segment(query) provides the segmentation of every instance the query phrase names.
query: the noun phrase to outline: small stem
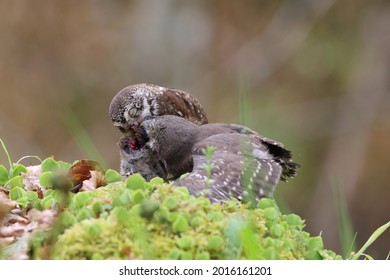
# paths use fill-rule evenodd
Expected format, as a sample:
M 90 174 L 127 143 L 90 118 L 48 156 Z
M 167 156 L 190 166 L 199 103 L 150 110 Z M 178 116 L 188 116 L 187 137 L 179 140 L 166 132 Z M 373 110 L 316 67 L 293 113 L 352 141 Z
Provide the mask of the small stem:
M 0 137 L 0 141 L 4 151 L 8 159 L 9 164 L 10 168 L 10 170 L 12 170 L 12 166 L 13 166 L 10 156 L 6 147 L 2 139 Z
M 39 160 L 41 164 L 42 162 L 41 158 L 37 157 L 39 156 L 30 155 L 26 155 L 28 156 L 24 156 L 17 161 L 17 165 L 18 164 L 23 160 L 27 158 L 34 158 Z
M 10 190 L 2 186 L 0 186 L 0 191 L 2 191 L 8 194 Z

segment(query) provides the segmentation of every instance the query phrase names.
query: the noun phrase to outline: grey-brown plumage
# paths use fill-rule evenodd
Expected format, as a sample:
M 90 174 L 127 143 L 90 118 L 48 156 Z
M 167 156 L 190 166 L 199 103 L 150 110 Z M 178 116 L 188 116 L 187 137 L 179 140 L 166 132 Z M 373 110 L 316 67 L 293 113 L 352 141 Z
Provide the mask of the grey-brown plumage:
M 126 177 L 132 174 L 138 173 L 142 175 L 148 181 L 155 177 L 165 177 L 165 172 L 162 163 L 158 161 L 154 151 L 141 147 L 145 144 L 139 141 L 139 148 L 135 149 L 132 146 L 134 142 L 134 137 L 130 136 L 123 136 L 118 143 L 120 154 L 120 172 L 122 176 Z
M 142 123 L 138 134 L 143 143 L 142 148 L 154 157 L 154 162 L 158 162 L 164 179 L 177 179 L 173 185 L 180 186 L 186 186 L 192 195 L 206 195 L 211 201 L 216 202 L 228 199 L 232 196 L 240 200 L 258 201 L 261 197 L 272 197 L 274 190 L 280 179 L 285 180 L 296 175 L 299 165 L 291 161 L 292 153 L 280 143 L 264 137 L 245 127 L 233 124 L 213 124 L 197 125 L 180 117 L 166 115 L 147 120 Z M 208 146 L 213 146 L 215 150 L 209 161 L 203 151 Z M 209 177 L 205 165 L 213 166 Z M 180 176 L 189 172 L 188 176 L 178 180 Z
M 109 109 L 109 115 L 114 125 L 120 129 L 123 133 L 130 135 L 137 131 L 140 124 L 146 119 L 163 115 L 176 115 L 183 118 L 200 125 L 208 122 L 205 112 L 197 99 L 188 93 L 182 90 L 167 88 L 156 85 L 143 83 L 129 86 L 124 88 L 116 94 L 111 103 Z

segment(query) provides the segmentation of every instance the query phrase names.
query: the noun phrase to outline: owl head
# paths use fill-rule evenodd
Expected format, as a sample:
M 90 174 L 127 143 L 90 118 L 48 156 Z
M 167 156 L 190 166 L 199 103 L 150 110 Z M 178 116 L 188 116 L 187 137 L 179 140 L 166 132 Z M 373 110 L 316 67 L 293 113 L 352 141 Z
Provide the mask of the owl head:
M 118 92 L 110 104 L 109 115 L 113 123 L 120 131 L 126 135 L 134 135 L 143 121 L 157 116 L 166 115 L 175 115 L 189 120 L 195 123 L 200 124 L 207 123 L 207 119 L 203 109 L 197 99 L 192 96 L 188 93 L 180 90 L 167 88 L 151 84 L 136 84 L 127 87 Z
M 159 152 L 163 152 L 167 150 L 178 150 L 179 152 L 181 146 L 186 144 L 190 145 L 194 139 L 199 127 L 198 125 L 184 119 L 180 117 L 172 115 L 164 115 L 152 119 L 148 119 L 143 122 L 140 126 L 138 135 L 142 135 L 147 147 L 151 149 Z
M 109 108 L 109 115 L 114 125 L 123 133 L 132 135 L 137 131 L 140 124 L 145 119 L 158 115 L 158 96 L 163 94 L 164 88 L 155 85 L 147 84 L 136 84 L 124 88 L 113 98 Z

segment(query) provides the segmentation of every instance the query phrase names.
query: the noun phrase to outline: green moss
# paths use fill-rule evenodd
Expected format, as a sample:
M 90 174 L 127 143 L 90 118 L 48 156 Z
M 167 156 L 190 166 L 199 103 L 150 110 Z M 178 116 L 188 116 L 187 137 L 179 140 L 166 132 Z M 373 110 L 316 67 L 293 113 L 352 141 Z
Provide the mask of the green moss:
M 98 253 L 100 259 L 124 259 L 129 258 L 128 252 L 132 252 L 133 243 L 128 237 L 131 233 L 130 229 L 115 223 L 102 219 L 93 219 L 89 220 L 85 220 L 77 224 L 66 230 L 63 234 L 59 236 L 54 248 L 53 258 L 56 259 L 66 260 L 73 259 L 95 259 Z M 90 228 L 98 227 L 101 229 L 99 233 L 95 234 L 91 234 Z
M 325 250 L 321 236 L 312 236 L 303 230 L 305 222 L 296 214 L 283 215 L 272 198 L 261 199 L 256 208 L 233 199 L 220 204 L 216 203 L 212 204 L 206 197 L 193 197 L 185 187 L 175 187 L 166 183 L 160 178 L 155 178 L 148 182 L 139 174 L 131 175 L 123 182 L 115 170 L 108 170 L 105 174 L 106 182 L 113 182 L 90 192 L 70 193 L 65 189 L 54 189 L 53 173 L 60 169 L 66 173 L 71 165 L 49 158 L 42 162 L 43 173 L 40 177 L 41 184 L 47 188 L 43 197 L 32 191 L 24 189 L 21 173 L 26 170 L 22 165 L 18 166 L 11 179 L 5 167 L 0 166 L 0 182 L 9 180 L 10 198 L 18 203 L 23 208 L 32 206 L 41 211 L 45 209 L 55 209 L 59 211 L 58 219 L 54 222 L 51 230 L 38 230 L 30 240 L 31 258 L 36 259 L 172 259 L 335 259 L 342 258 L 329 250 Z
M 299 216 L 293 214 L 282 215 L 272 199 L 263 199 L 257 208 L 253 209 L 233 199 L 222 204 L 212 204 L 205 198 L 195 198 L 182 188 L 176 188 L 168 184 L 162 184 L 157 179 L 155 184 L 143 182 L 138 176 L 120 184 L 116 183 L 96 190 L 93 195 L 74 196 L 71 202 L 78 206 L 72 212 L 81 221 L 72 225 L 60 235 L 54 245 L 53 258 L 58 259 L 221 259 L 330 259 L 340 258 L 334 252 L 323 249 L 321 236 L 312 237 L 301 229 L 305 226 Z M 132 199 L 128 192 L 140 192 L 144 195 L 138 199 Z M 89 197 L 99 198 L 107 204 L 97 202 Z M 115 202 L 115 207 L 104 207 Z M 102 215 L 105 208 L 107 215 Z M 133 182 L 138 187 L 132 187 Z

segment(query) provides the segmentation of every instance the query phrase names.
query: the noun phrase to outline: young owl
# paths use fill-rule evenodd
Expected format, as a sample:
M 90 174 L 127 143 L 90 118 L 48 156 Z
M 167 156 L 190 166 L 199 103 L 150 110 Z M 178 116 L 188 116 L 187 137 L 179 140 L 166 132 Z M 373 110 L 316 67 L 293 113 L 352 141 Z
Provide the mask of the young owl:
M 153 155 L 153 163 L 158 163 L 158 168 L 151 168 L 160 171 L 158 176 L 168 180 L 176 180 L 173 185 L 186 186 L 193 195 L 205 195 L 213 202 L 218 202 L 229 199 L 231 196 L 241 200 L 257 202 L 261 197 L 272 197 L 275 188 L 279 181 L 296 175 L 299 164 L 292 161 L 292 153 L 280 143 L 262 136 L 250 129 L 236 124 L 210 124 L 198 125 L 177 116 L 167 115 L 146 120 L 142 123 L 136 135 L 138 150 L 146 154 Z M 207 155 L 205 151 L 207 147 L 213 147 L 213 151 Z M 186 177 L 178 179 L 182 174 L 189 173 Z M 143 161 L 147 166 L 150 163 Z

